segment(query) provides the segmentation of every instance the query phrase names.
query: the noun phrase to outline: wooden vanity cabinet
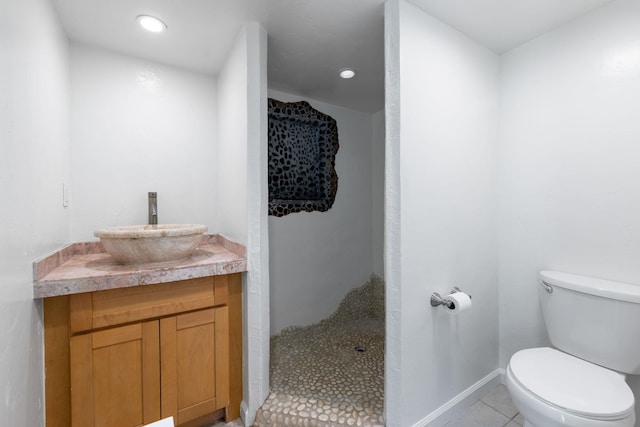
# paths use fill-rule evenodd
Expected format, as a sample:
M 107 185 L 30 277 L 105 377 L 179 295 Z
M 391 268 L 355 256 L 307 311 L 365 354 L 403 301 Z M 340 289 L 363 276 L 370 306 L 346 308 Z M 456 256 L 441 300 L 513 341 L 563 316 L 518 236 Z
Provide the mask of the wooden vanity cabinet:
M 144 425 L 172 415 L 178 427 L 204 425 L 222 416 L 229 420 L 238 417 L 241 397 L 241 313 L 241 274 L 232 274 L 154 285 L 139 286 L 45 299 L 45 351 L 47 427 L 78 426 L 132 427 Z

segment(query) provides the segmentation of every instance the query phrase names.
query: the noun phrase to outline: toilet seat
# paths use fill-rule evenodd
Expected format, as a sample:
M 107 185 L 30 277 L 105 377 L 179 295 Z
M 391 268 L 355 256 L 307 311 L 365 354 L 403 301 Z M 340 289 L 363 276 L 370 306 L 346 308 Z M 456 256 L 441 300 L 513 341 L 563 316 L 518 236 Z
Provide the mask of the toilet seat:
M 551 348 L 533 348 L 520 351 L 512 356 L 510 363 L 510 370 L 515 380 L 532 394 L 547 403 L 564 411 L 578 416 L 596 420 L 614 420 L 628 417 L 634 410 L 634 395 L 622 376 L 615 372 Z

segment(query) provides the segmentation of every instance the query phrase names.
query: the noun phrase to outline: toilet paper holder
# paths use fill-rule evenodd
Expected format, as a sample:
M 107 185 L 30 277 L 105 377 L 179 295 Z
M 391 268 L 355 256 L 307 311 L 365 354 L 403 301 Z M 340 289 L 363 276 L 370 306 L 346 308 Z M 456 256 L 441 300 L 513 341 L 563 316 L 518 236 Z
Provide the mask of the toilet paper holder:
M 432 307 L 437 307 L 443 305 L 450 309 L 454 309 L 454 305 L 453 301 L 447 300 L 445 295 L 445 298 L 441 297 L 439 293 L 435 292 L 431 295 L 430 302 Z M 453 287 L 448 295 L 458 292 L 463 292 L 457 287 Z M 468 296 L 471 298 L 471 295 Z

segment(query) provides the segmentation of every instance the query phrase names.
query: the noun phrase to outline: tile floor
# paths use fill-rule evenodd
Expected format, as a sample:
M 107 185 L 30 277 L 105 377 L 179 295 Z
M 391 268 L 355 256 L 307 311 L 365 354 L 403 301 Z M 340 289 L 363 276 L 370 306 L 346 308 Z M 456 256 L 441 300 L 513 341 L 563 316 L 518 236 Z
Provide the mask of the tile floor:
M 515 407 L 512 402 L 508 391 L 504 385 L 499 385 L 473 405 L 463 414 L 457 419 L 451 421 L 444 426 L 447 427 L 520 427 L 524 424 L 524 420 Z
M 447 423 L 444 427 L 521 427 L 524 422 L 522 417 L 512 403 L 508 391 L 504 385 L 499 385 L 473 405 L 464 413 L 458 418 Z M 243 427 L 241 420 L 235 420 L 229 423 L 220 422 L 210 427 Z M 341 424 L 330 424 L 336 427 Z
M 238 419 L 231 421 L 227 423 L 223 421 L 222 420 L 217 422 L 210 426 L 208 427 L 244 427 L 244 425 L 239 417 Z

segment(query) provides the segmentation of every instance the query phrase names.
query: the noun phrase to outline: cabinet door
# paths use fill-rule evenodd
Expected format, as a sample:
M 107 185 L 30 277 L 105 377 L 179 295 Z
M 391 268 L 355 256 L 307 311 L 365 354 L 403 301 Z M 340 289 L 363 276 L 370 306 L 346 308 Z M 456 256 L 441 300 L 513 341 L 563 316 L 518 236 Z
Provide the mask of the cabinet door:
M 140 426 L 160 419 L 160 391 L 159 322 L 155 320 L 70 337 L 72 427 L 129 427 Z
M 178 426 L 229 406 L 228 306 L 197 311 L 160 319 L 161 362 L 162 417 L 173 416 Z

